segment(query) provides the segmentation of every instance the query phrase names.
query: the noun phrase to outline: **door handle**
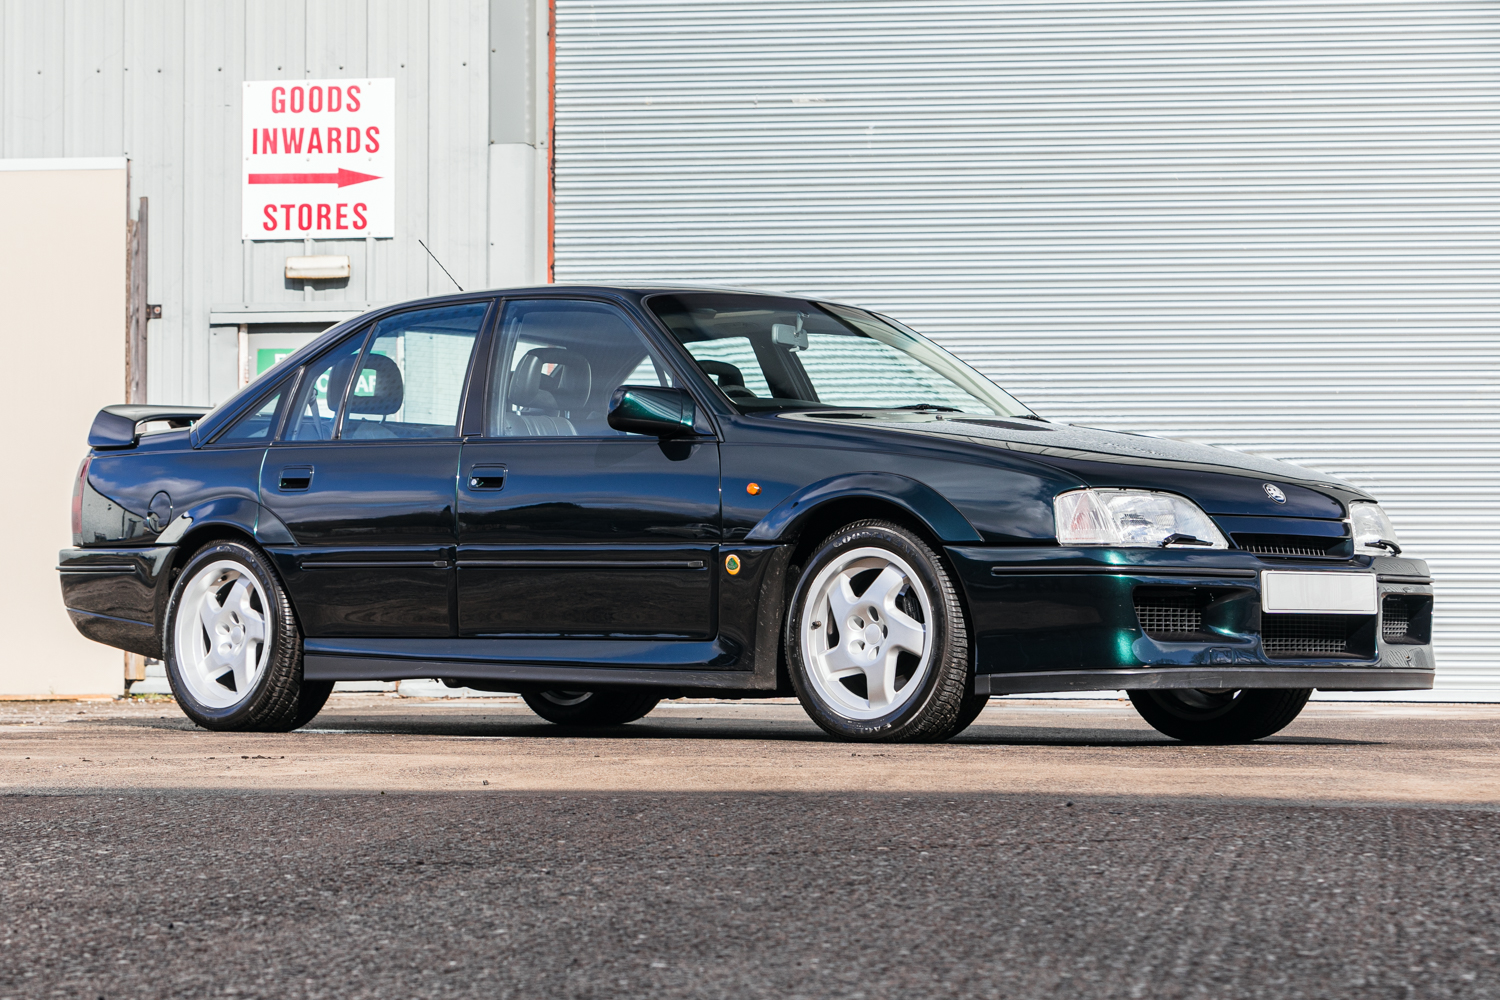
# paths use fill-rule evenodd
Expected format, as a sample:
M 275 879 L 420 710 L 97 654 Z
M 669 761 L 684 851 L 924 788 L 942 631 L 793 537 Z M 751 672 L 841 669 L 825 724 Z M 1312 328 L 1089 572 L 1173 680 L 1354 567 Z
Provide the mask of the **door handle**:
M 506 465 L 476 465 L 471 468 L 468 479 L 468 487 L 473 490 L 499 490 L 503 488 L 507 472 Z
M 285 492 L 304 491 L 309 488 L 314 471 L 313 466 L 290 466 L 280 470 L 278 489 Z

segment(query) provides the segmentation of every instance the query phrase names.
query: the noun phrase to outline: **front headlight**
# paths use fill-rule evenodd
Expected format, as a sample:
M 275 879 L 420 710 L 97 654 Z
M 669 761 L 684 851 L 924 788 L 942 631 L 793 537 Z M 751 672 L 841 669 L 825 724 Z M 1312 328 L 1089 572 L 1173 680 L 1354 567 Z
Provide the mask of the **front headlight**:
M 1228 549 L 1228 542 L 1213 522 L 1197 505 L 1186 499 L 1172 494 L 1142 490 L 1102 489 L 1081 489 L 1058 495 L 1053 503 L 1058 544 L 1067 546 L 1168 547 Z
M 1356 554 L 1395 555 L 1401 552 L 1392 522 L 1377 502 L 1350 502 L 1349 507 L 1349 518 Z

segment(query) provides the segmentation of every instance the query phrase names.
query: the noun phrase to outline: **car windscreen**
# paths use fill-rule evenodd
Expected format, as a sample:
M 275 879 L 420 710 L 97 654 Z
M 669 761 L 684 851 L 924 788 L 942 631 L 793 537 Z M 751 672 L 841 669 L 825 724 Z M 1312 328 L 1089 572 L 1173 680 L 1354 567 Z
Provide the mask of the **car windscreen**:
M 681 293 L 652 296 L 646 303 L 729 400 L 743 412 L 804 408 L 927 409 L 1005 416 L 1030 416 L 1029 410 L 978 373 L 922 336 L 860 309 L 793 298 L 730 293 Z

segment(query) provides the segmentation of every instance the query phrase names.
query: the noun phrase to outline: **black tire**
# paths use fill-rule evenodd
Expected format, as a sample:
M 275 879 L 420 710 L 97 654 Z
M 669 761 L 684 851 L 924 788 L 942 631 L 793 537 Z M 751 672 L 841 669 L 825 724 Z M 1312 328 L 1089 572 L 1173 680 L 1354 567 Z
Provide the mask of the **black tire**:
M 308 681 L 304 679 L 300 687 L 297 711 L 290 728 L 294 730 L 301 728 L 316 717 L 325 705 L 334 687 L 334 681 Z
M 1269 736 L 1283 729 L 1297 717 L 1310 697 L 1311 689 L 1244 689 L 1235 691 L 1161 690 L 1135 690 L 1127 692 L 1133 705 L 1146 722 L 1163 734 L 1186 743 L 1208 745 L 1247 743 Z
M 550 690 L 523 694 L 522 699 L 535 713 L 548 721 L 561 725 L 593 727 L 621 725 L 640 719 L 649 713 L 661 700 L 660 696 L 639 690 Z
M 302 637 L 291 605 L 279 578 L 268 561 L 255 547 L 236 541 L 212 542 L 194 554 L 179 573 L 168 605 L 163 639 L 164 663 L 177 703 L 191 720 L 203 728 L 219 731 L 288 732 L 304 724 L 319 712 L 333 687 L 329 682 L 305 682 L 302 675 Z M 228 688 L 236 698 L 227 704 L 209 704 L 197 697 L 186 674 L 185 651 L 178 649 L 177 626 L 185 591 L 194 580 L 214 564 L 231 563 L 258 584 L 266 599 L 263 607 L 265 639 L 264 664 L 249 690 L 243 694 Z
M 784 637 L 790 679 L 801 704 L 814 722 L 835 738 L 852 741 L 883 742 L 934 742 L 953 735 L 966 707 L 971 710 L 968 625 L 950 575 L 935 552 L 911 531 L 889 521 L 867 520 L 848 525 L 826 538 L 808 559 L 788 604 Z M 882 710 L 872 705 L 866 713 L 851 713 L 847 698 L 822 675 L 815 677 L 803 651 L 803 638 L 822 635 L 818 642 L 839 642 L 845 625 L 807 620 L 809 600 L 820 600 L 810 592 L 825 570 L 856 550 L 882 550 L 910 567 L 896 607 L 925 628 L 928 653 L 925 669 L 916 665 L 905 682 L 897 672 L 893 709 L 883 714 L 859 717 Z M 932 613 L 930 621 L 917 619 L 923 596 Z M 859 699 L 855 676 L 839 682 Z M 872 638 L 878 657 L 884 639 Z M 924 594 L 914 592 L 919 584 Z
M 958 716 L 951 729 L 948 738 L 959 735 L 969 727 L 978 717 L 987 705 L 991 696 L 987 694 L 975 694 L 971 692 L 966 694 Z

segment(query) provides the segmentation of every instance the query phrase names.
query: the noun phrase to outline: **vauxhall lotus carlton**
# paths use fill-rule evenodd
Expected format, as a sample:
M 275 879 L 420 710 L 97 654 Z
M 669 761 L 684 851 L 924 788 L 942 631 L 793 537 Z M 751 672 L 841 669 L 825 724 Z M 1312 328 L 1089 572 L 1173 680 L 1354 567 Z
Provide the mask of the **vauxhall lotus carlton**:
M 59 556 L 64 602 L 79 631 L 92 639 L 164 661 L 178 704 L 198 725 L 217 730 L 291 730 L 314 718 L 337 681 L 442 677 L 449 685 L 518 693 L 543 719 L 574 726 L 619 725 L 645 716 L 663 697 L 797 697 L 813 721 L 836 738 L 870 741 L 941 741 L 966 728 L 992 695 L 1124 689 L 1146 722 L 1179 741 L 1218 743 L 1258 740 L 1290 724 L 1314 691 L 1425 689 L 1433 684 L 1432 583 L 1426 563 L 1403 554 L 1387 515 L 1366 491 L 1314 471 L 1216 448 L 1047 421 L 902 322 L 864 309 L 815 299 L 708 289 L 550 286 L 442 297 L 381 309 L 333 328 L 216 408 L 109 405 L 95 419 L 73 497 L 73 546 Z

